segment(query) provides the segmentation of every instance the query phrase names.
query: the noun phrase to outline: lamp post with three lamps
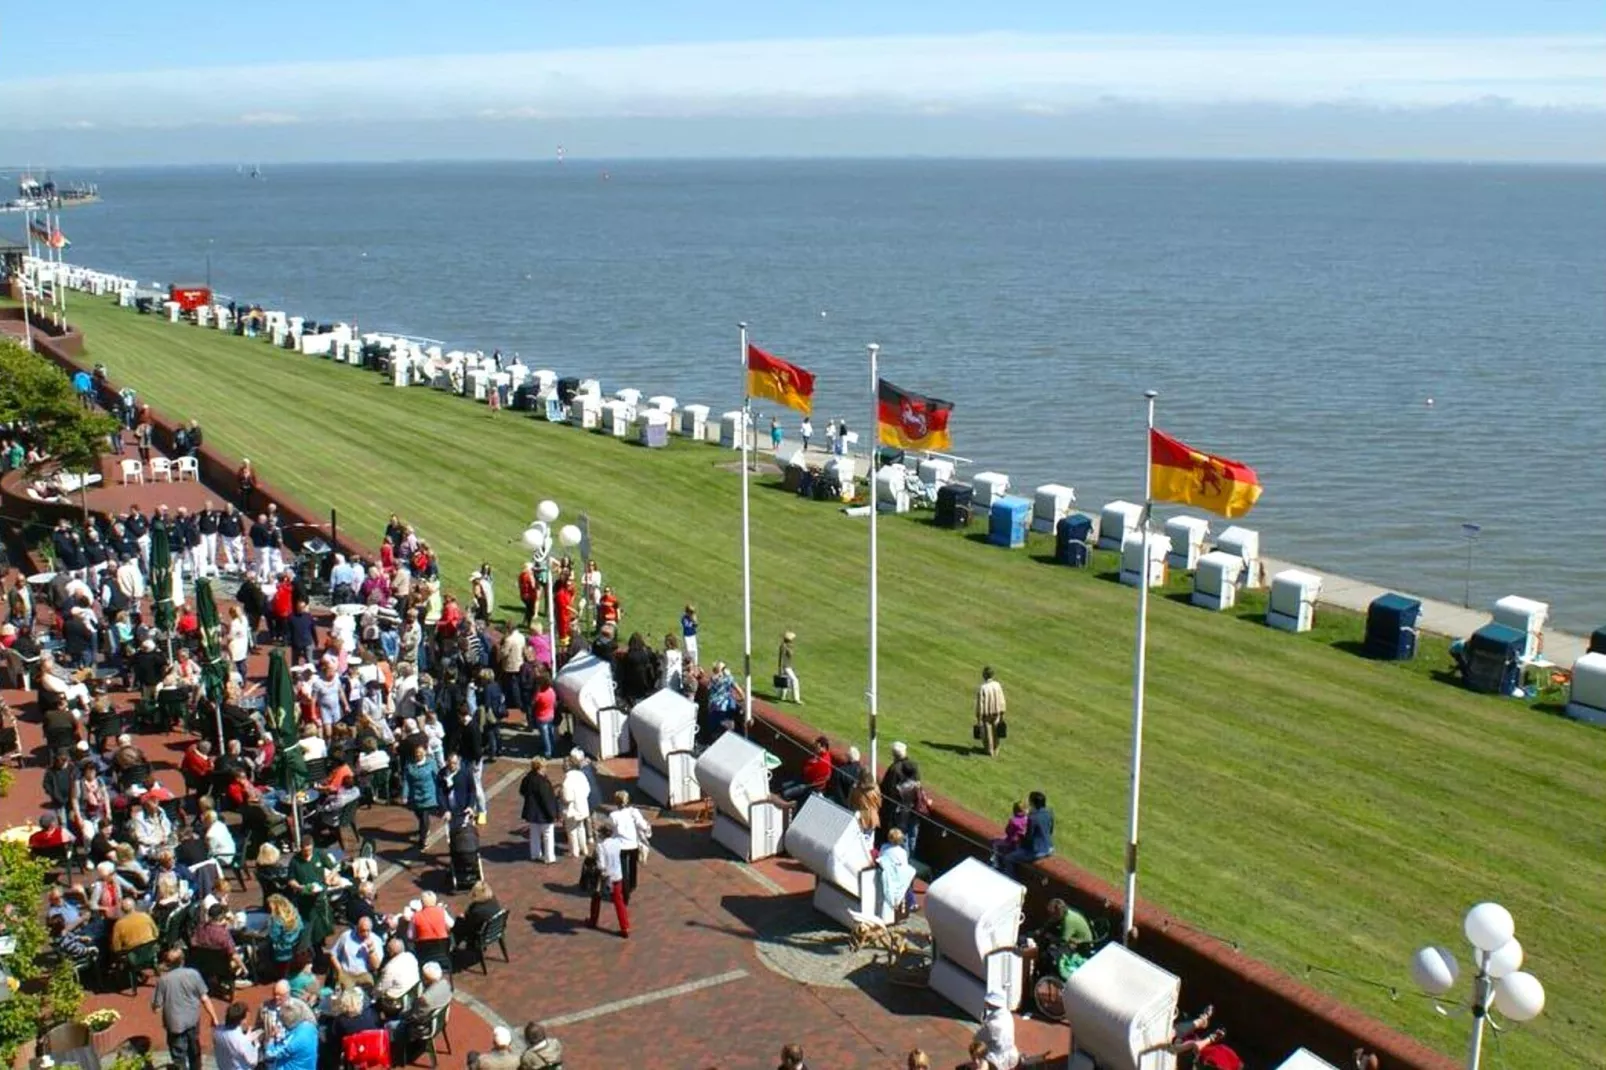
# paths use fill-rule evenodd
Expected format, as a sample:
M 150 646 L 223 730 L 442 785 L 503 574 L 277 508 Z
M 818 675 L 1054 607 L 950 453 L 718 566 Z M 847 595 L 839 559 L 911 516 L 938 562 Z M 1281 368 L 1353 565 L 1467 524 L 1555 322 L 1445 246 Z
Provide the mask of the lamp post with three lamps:
M 1514 921 L 1509 911 L 1497 903 L 1483 902 L 1469 909 L 1464 921 L 1464 933 L 1473 947 L 1473 999 L 1470 1007 L 1473 1023 L 1466 1063 L 1468 1070 L 1479 1070 L 1485 1023 L 1491 1009 L 1498 1010 L 1506 1019 L 1523 1023 L 1540 1015 L 1546 999 L 1543 987 L 1535 976 L 1521 970 L 1525 952 L 1514 936 Z M 1458 980 L 1459 966 L 1451 950 L 1432 946 L 1420 949 L 1412 959 L 1412 977 L 1420 987 L 1434 997 L 1445 996 Z M 1498 1023 L 1489 1023 L 1498 1031 Z
M 553 656 L 552 668 L 555 674 L 558 649 L 561 637 L 557 634 L 552 562 L 553 540 L 553 527 L 560 515 L 560 507 L 552 500 L 542 500 L 537 507 L 537 518 L 523 533 L 522 540 L 538 569 L 545 577 L 545 591 L 549 633 Z M 573 524 L 564 526 L 557 531 L 557 540 L 566 549 L 576 546 L 582 541 L 582 532 Z

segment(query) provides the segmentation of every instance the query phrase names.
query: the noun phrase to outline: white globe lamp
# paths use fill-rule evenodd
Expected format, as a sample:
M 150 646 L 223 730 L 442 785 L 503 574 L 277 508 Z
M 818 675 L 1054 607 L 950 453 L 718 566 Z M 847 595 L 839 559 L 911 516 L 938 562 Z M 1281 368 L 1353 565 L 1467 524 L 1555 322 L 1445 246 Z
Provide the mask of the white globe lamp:
M 1434 996 L 1443 996 L 1454 986 L 1459 974 L 1458 964 L 1450 951 L 1440 947 L 1425 947 L 1415 953 L 1411 965 L 1413 981 L 1423 990 Z
M 555 522 L 561 513 L 559 507 L 553 500 L 542 500 L 537 507 L 537 519 L 544 523 L 549 525 Z
M 578 526 L 570 524 L 562 527 L 559 533 L 559 539 L 564 547 L 571 548 L 579 545 L 582 540 L 582 534 Z
M 539 553 L 547 543 L 548 533 L 544 525 L 536 524 L 526 529 L 522 536 L 522 540 L 527 549 L 535 553 Z
M 1500 948 L 1489 954 L 1485 962 L 1485 972 L 1492 978 L 1498 980 L 1518 971 L 1523 963 L 1524 951 L 1520 942 L 1513 938 Z
M 1545 1002 L 1545 993 L 1541 982 L 1534 976 L 1525 972 L 1518 971 L 1507 974 L 1496 983 L 1494 993 L 1494 1007 L 1504 1016 L 1512 1021 L 1523 1022 L 1532 1020 L 1542 1012 Z
M 1485 954 L 1495 952 L 1513 939 L 1515 926 L 1511 913 L 1498 903 L 1484 902 L 1473 907 L 1467 913 L 1464 924 L 1464 933 L 1471 944 Z

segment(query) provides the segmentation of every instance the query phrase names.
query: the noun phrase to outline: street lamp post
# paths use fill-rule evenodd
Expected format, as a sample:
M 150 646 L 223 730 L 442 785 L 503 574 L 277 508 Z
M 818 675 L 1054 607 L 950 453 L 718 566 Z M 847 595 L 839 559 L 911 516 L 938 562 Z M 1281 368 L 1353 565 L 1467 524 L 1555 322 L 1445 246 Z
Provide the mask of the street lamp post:
M 1526 1022 L 1540 1015 L 1546 998 L 1542 984 L 1531 974 L 1521 971 L 1525 952 L 1514 934 L 1514 921 L 1508 910 L 1496 903 L 1486 901 L 1471 908 L 1464 919 L 1463 931 L 1473 948 L 1473 997 L 1469 1009 L 1473 1019 L 1466 1066 L 1468 1070 L 1480 1070 L 1484 1028 L 1491 1010 L 1497 1010 L 1510 1021 Z M 1434 997 L 1443 997 L 1455 986 L 1460 968 L 1451 950 L 1431 945 L 1418 951 L 1412 959 L 1412 975 L 1417 985 Z
M 544 575 L 549 634 L 553 653 L 553 671 L 556 671 L 557 654 L 559 641 L 555 608 L 552 561 L 553 541 L 552 527 L 560 516 L 560 507 L 552 500 L 542 500 L 537 507 L 537 518 L 523 533 L 522 539 L 537 567 Z M 571 548 L 581 543 L 582 533 L 576 525 L 565 525 L 557 532 L 558 542 L 565 548 Z
M 1467 553 L 1465 573 L 1464 600 L 1464 607 L 1470 608 L 1470 597 L 1473 563 L 1474 546 L 1481 531 L 1481 526 L 1474 523 L 1462 523 L 1462 533 L 1467 545 Z

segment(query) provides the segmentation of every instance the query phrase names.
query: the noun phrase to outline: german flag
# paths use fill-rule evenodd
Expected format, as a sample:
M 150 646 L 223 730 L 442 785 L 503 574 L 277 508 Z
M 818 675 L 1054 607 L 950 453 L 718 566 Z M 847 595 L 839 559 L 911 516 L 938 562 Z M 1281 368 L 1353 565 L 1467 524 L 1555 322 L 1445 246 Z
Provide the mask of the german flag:
M 1151 496 L 1153 500 L 1195 505 L 1228 518 L 1234 518 L 1247 514 L 1261 495 L 1262 487 L 1254 469 L 1235 460 L 1200 452 L 1158 430 L 1150 428 Z
M 912 393 L 901 389 L 885 380 L 878 382 L 878 438 L 882 445 L 908 449 L 947 450 L 951 443 L 948 425 L 953 403 Z
M 802 368 L 772 355 L 749 343 L 746 353 L 747 393 L 750 397 L 760 397 L 775 401 L 806 416 L 811 414 L 815 375 Z

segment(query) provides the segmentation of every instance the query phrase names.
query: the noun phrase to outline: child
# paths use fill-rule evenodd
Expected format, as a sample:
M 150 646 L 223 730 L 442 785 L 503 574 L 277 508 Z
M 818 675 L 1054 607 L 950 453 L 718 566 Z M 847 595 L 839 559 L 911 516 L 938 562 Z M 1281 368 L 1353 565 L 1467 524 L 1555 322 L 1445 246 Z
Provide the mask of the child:
M 685 663 L 690 666 L 698 663 L 698 624 L 697 611 L 694 605 L 688 604 L 685 608 L 681 621 L 682 637 L 682 645 Z
M 992 842 L 992 864 L 994 868 L 1000 868 L 1002 858 L 1017 847 L 1024 841 L 1027 831 L 1027 808 L 1024 802 L 1018 800 L 1013 804 L 1012 815 L 1005 824 L 1003 837 Z

